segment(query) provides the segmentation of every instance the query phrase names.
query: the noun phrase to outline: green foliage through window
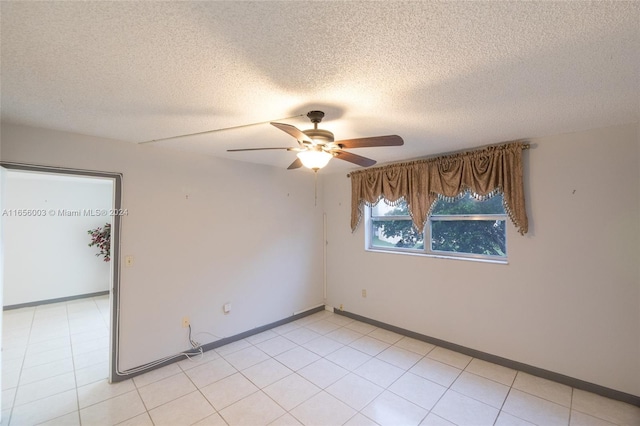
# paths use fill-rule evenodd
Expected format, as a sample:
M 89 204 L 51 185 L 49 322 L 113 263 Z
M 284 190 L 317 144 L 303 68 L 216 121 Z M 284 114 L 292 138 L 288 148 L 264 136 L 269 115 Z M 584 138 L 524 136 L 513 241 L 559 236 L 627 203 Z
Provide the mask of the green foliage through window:
M 482 200 L 475 199 L 469 192 L 454 200 L 439 199 L 433 208 L 427 224 L 424 230 L 418 230 L 413 225 L 406 202 L 400 201 L 391 206 L 382 201 L 370 209 L 370 240 L 369 244 L 370 248 L 394 251 L 405 251 L 468 257 L 500 259 L 506 258 L 506 216 L 501 195 Z M 430 242 L 425 249 L 425 240 Z
M 413 226 L 406 202 L 402 202 L 397 205 L 384 211 L 383 215 L 387 217 L 401 217 L 395 220 L 374 220 L 374 229 L 378 230 L 378 237 L 381 242 L 384 242 L 386 246 L 421 249 L 424 247 L 424 240 L 422 232 L 420 232 Z M 383 208 L 379 202 L 378 206 Z M 383 204 L 387 205 L 382 201 Z

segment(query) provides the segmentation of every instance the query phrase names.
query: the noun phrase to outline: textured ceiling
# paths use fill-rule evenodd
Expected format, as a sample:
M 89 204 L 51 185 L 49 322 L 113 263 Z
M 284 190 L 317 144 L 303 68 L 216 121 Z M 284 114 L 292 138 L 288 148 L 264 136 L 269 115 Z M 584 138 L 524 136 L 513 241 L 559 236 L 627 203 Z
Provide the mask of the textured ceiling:
M 406 140 L 403 147 L 363 149 L 353 151 L 386 163 L 515 139 L 544 136 L 636 121 L 640 119 L 640 2 L 145 2 L 1 2 L 0 6 L 1 28 L 1 112 L 3 121 L 136 142 L 278 119 L 321 109 L 327 113 L 321 127 L 333 131 L 338 139 L 399 133 Z M 147 150 L 156 146 L 196 151 L 209 155 L 285 167 L 294 160 L 293 153 L 282 151 L 227 153 L 228 148 L 294 146 L 294 139 L 266 123 L 212 134 L 144 145 Z M 324 172 L 353 169 L 354 165 L 334 159 Z M 311 127 L 305 116 L 281 121 L 303 128 Z

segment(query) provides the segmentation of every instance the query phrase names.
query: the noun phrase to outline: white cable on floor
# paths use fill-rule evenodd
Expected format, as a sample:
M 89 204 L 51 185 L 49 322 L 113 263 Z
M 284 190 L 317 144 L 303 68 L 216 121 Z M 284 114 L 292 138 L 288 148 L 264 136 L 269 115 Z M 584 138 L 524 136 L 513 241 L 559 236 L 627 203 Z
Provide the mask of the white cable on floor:
M 184 356 L 190 360 L 194 360 L 192 357 L 198 356 L 203 357 L 204 356 L 204 352 L 200 343 L 192 339 L 191 334 L 191 325 L 189 325 L 189 334 L 188 338 L 193 350 L 198 352 L 184 352 L 163 358 L 147 364 L 128 370 L 121 372 L 124 374 L 131 374 L 141 372 L 160 365 L 166 362 L 179 357 Z

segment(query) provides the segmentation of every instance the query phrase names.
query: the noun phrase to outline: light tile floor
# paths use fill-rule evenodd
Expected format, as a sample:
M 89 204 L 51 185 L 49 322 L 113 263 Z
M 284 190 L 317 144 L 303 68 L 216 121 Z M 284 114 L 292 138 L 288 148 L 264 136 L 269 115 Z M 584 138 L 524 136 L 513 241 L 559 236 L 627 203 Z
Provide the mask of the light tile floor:
M 493 364 L 324 311 L 207 352 L 200 360 L 184 360 L 120 383 L 109 385 L 106 380 L 108 368 L 108 298 L 100 297 L 4 312 L 2 383 L 2 424 L 19 425 L 41 424 L 56 425 L 300 425 L 542 425 L 640 425 L 640 408 L 609 399 Z

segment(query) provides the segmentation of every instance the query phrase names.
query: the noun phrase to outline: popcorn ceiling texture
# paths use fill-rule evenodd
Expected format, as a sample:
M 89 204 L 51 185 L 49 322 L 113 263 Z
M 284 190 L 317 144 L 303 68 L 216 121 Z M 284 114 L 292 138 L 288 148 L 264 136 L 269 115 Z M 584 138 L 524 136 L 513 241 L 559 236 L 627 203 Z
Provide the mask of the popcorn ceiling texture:
M 338 139 L 399 133 L 405 140 L 404 147 L 361 149 L 356 152 L 385 163 L 522 138 L 537 137 L 636 121 L 640 119 L 640 2 L 139 2 L 2 2 L 0 6 L 2 121 L 55 129 L 135 142 L 277 119 L 321 108 L 328 114 L 320 127 L 333 131 Z M 284 167 L 290 164 L 293 154 L 285 151 L 226 153 L 228 148 L 292 146 L 296 141 L 265 123 L 257 126 L 155 144 L 165 147 Z M 332 160 L 327 172 L 353 168 L 351 164 Z M 312 126 L 305 117 L 283 121 L 303 129 Z

